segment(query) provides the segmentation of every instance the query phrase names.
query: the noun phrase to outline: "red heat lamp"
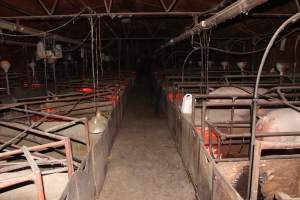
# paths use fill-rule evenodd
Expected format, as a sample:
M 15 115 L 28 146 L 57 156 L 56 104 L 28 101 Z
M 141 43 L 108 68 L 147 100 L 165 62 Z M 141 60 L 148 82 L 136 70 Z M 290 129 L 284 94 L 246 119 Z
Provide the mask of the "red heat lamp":
M 79 91 L 85 93 L 89 93 L 93 92 L 93 89 L 88 87 L 83 87 L 85 88 L 80 88 Z
M 41 86 L 41 84 L 39 83 L 33 83 L 32 86 L 33 89 L 40 88 Z
M 216 145 L 217 141 L 217 137 L 213 130 L 212 131 L 212 152 L 215 158 L 217 158 L 218 154 L 218 145 Z M 209 130 L 207 129 L 205 129 L 205 134 L 203 138 L 205 146 L 205 148 L 208 152 L 210 151 L 209 146 L 209 141 L 210 137 L 209 134 Z M 197 127 L 196 130 L 197 134 L 202 134 L 202 129 L 201 127 Z M 222 158 L 222 153 L 220 155 Z
M 32 89 L 36 89 L 41 87 L 42 85 L 39 83 L 32 83 L 31 86 Z M 25 88 L 28 88 L 29 86 L 28 82 L 27 81 L 23 81 L 22 85 L 24 89 Z
M 44 108 L 43 107 L 42 111 L 48 113 L 54 113 L 55 110 L 52 108 L 46 108 L 48 107 Z
M 203 140 L 204 138 L 204 143 L 207 144 L 209 143 L 209 131 L 206 127 L 205 132 L 205 134 Z M 215 143 L 217 142 L 217 137 L 215 132 L 214 131 L 213 129 L 212 131 L 212 142 Z M 196 130 L 197 134 L 200 134 L 198 135 L 202 134 L 202 129 L 201 127 L 197 127 Z

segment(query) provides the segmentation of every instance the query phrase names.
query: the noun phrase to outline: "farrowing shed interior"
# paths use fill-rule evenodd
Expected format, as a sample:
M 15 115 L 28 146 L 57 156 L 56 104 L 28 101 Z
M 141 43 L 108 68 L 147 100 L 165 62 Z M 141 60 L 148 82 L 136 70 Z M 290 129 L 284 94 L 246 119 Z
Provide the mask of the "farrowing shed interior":
M 299 60 L 300 2 L 296 0 L 206 0 L 100 0 L 0 0 L 0 200 L 67 200 L 216 200 L 300 200 L 300 79 Z

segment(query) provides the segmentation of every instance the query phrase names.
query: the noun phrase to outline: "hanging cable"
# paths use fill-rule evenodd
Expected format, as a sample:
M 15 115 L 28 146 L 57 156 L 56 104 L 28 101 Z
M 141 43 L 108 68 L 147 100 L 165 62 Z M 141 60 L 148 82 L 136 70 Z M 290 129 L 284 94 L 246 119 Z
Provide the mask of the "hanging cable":
M 47 73 L 47 69 L 46 54 L 44 60 L 43 58 L 44 68 L 44 76 L 45 80 L 44 80 L 47 96 L 48 94 L 48 88 Z M 46 47 L 46 33 L 45 33 L 43 39 L 43 43 L 45 49 Z
M 103 64 L 102 51 L 102 47 L 101 34 L 101 19 L 99 16 L 99 22 L 98 20 L 99 25 L 98 23 L 99 29 L 99 52 L 100 64 L 101 74 L 102 76 L 101 75 L 102 79 L 104 75 Z
M 120 39 L 116 41 L 118 41 L 118 58 L 119 56 L 118 63 L 118 72 L 119 82 L 121 78 L 121 39 Z
M 84 70 L 85 74 L 84 72 L 84 78 L 87 78 L 88 70 L 88 55 L 85 50 L 84 58 L 85 68 L 85 72 Z
M 199 33 L 199 43 L 201 51 L 200 54 L 201 52 L 201 81 L 203 84 L 203 79 L 204 73 L 203 75 L 204 69 L 204 61 L 205 63 L 204 58 L 205 57 L 204 46 L 202 40 L 203 39 L 201 35 L 201 33 Z M 204 91 L 202 87 L 200 89 L 201 93 L 204 93 Z
M 98 29 L 99 28 L 98 25 L 98 18 L 96 18 L 95 23 L 96 27 L 95 28 L 95 41 L 96 39 L 95 44 L 95 57 L 96 61 L 95 59 L 96 65 L 96 91 L 98 91 L 99 79 L 99 69 L 98 54 L 99 48 L 98 50 L 98 45 L 99 41 L 98 43 L 99 38 Z
M 206 86 L 207 80 L 207 72 L 208 64 L 207 49 L 207 39 L 206 30 L 204 30 L 203 33 L 203 43 L 205 48 L 204 49 L 204 83 Z M 206 89 L 205 92 L 206 94 Z
M 70 49 L 64 50 L 62 51 L 65 52 L 69 52 L 74 51 L 81 47 L 82 47 L 82 46 L 87 40 L 90 36 L 91 32 L 92 31 L 89 31 L 86 36 L 82 39 L 81 43 Z
M 206 35 L 206 31 L 204 31 L 204 32 L 206 36 L 206 57 L 207 65 L 205 70 L 206 75 L 205 80 L 206 78 L 205 82 L 206 80 L 205 84 L 206 82 L 206 93 L 210 92 L 209 91 L 208 83 L 209 81 L 208 79 L 209 67 L 212 67 L 208 65 L 210 64 L 209 61 L 209 47 L 211 39 L 211 30 L 210 28 L 209 33 L 210 34 Z
M 187 55 L 188 56 L 186 56 L 181 69 L 181 77 L 183 83 L 184 81 L 184 75 L 185 67 L 186 63 L 189 58 L 194 52 L 199 50 L 201 48 L 195 48 L 191 50 Z
M 95 72 L 95 63 L 94 52 L 95 54 L 94 49 L 94 28 L 93 17 L 91 17 L 89 18 L 91 29 L 91 52 L 92 72 L 93 85 L 94 93 L 94 105 L 97 112 L 96 99 L 96 89 Z

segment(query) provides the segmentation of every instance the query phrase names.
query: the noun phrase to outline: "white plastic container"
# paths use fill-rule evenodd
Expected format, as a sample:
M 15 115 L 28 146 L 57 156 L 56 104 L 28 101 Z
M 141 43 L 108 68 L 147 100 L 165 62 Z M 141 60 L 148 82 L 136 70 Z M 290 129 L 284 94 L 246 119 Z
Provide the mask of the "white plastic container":
M 192 95 L 190 94 L 185 94 L 185 97 L 184 95 L 181 109 L 181 112 L 185 114 L 191 114 L 192 112 Z

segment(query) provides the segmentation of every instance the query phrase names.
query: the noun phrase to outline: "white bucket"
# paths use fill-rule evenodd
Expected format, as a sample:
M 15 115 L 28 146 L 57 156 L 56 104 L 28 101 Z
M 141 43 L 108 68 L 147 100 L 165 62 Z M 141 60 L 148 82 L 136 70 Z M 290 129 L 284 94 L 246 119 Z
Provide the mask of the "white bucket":
M 181 112 L 187 114 L 191 114 L 192 112 L 192 95 L 190 94 L 185 94 L 185 96 L 183 98 L 182 106 L 181 108 Z

